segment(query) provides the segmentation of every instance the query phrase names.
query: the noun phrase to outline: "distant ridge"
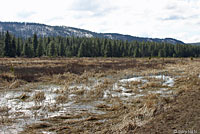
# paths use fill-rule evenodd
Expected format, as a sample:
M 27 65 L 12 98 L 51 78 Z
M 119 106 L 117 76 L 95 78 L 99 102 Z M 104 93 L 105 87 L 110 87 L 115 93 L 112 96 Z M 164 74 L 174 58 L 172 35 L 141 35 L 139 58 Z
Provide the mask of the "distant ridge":
M 35 32 L 38 36 L 59 36 L 66 37 L 70 36 L 83 37 L 88 37 L 88 38 L 92 37 L 105 38 L 119 40 L 136 41 L 143 42 L 141 41 L 148 42 L 155 42 L 159 43 L 164 42 L 162 43 L 179 44 L 185 44 L 184 42 L 171 38 L 160 39 L 158 38 L 153 38 L 137 37 L 129 35 L 125 35 L 116 33 L 102 33 L 90 32 L 92 31 L 77 28 L 64 26 L 51 26 L 43 24 L 36 23 L 16 22 L 0 22 L 0 31 L 8 31 L 18 37 L 24 37 L 22 38 L 32 37 Z
M 200 42 L 196 43 L 188 43 L 186 44 L 193 45 L 199 45 L 200 47 Z

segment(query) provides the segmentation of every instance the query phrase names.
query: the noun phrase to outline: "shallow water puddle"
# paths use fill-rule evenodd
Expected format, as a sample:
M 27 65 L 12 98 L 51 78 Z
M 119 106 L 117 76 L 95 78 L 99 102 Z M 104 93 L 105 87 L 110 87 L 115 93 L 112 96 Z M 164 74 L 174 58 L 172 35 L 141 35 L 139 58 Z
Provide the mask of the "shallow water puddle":
M 29 124 L 41 122 L 41 119 L 43 119 L 51 117 L 55 117 L 73 113 L 82 114 L 80 113 L 85 112 L 97 114 L 104 114 L 106 113 L 95 109 L 97 108 L 94 106 L 102 102 L 94 102 L 91 104 L 86 104 L 76 103 L 72 101 L 67 101 L 60 104 L 57 104 L 56 99 L 57 97 L 61 95 L 62 94 L 56 93 L 62 88 L 59 86 L 51 85 L 49 86 L 40 86 L 36 89 L 31 92 L 19 91 L 3 91 L 0 95 L 0 111 L 2 107 L 6 107 L 8 109 L 7 111 L 7 115 L 2 115 L 2 117 L 6 118 L 13 119 L 14 122 L 11 122 L 11 124 L 5 124 L 2 126 L 0 126 L 0 133 L 16 133 L 24 130 L 22 128 Z M 44 96 L 42 100 L 38 101 L 34 99 L 34 96 L 38 93 L 44 93 Z M 68 98 L 76 96 L 77 95 L 71 94 L 65 96 Z
M 137 81 L 140 82 L 138 81 L 146 82 L 148 81 L 143 78 L 145 77 L 140 76 L 138 77 L 134 77 L 132 78 L 119 80 L 119 82 L 123 82 L 121 83 L 126 82 Z
M 172 92 L 170 89 L 166 88 L 157 88 L 153 90 L 147 89 L 149 90 L 148 92 L 144 91 L 145 90 L 141 88 L 145 83 L 149 82 L 148 78 L 154 78 L 160 80 L 160 83 L 164 86 L 173 87 L 174 85 L 174 78 L 170 77 L 171 76 L 159 75 L 154 75 L 152 76 L 140 76 L 126 79 L 122 79 L 118 81 L 119 82 L 113 84 L 113 86 L 112 91 L 105 91 L 104 93 L 104 97 L 108 97 L 108 95 L 111 95 L 113 97 L 121 97 L 123 100 L 123 97 L 127 98 L 128 97 L 139 97 L 144 96 L 150 93 L 157 94 L 161 94 L 163 96 L 173 93 Z M 136 85 L 137 89 L 130 89 L 129 85 L 132 84 L 130 83 L 135 81 L 136 82 L 142 82 L 137 84 Z M 135 92 L 136 90 L 136 94 Z M 138 92 L 140 93 L 137 93 Z
M 75 83 L 69 86 L 68 89 L 71 89 L 69 90 L 74 89 L 83 89 L 90 90 L 99 85 L 104 82 L 102 80 L 98 80 L 93 78 L 92 80 L 93 82 L 88 83 L 90 84 L 82 84 L 84 83 L 79 84 Z
M 151 76 L 151 78 L 154 78 L 163 80 L 163 83 L 161 84 L 171 87 L 175 86 L 174 85 L 174 78 L 169 77 L 171 76 L 159 75 L 154 75 L 156 76 Z
M 56 134 L 56 132 L 54 132 L 42 131 L 42 134 Z
M 149 91 L 149 93 L 158 94 L 169 94 L 173 93 L 173 91 L 166 89 L 159 88 L 161 89 L 159 90 L 153 91 Z
M 87 86 L 83 84 L 79 84 L 81 85 L 75 85 L 69 86 L 69 88 L 70 90 L 75 89 L 82 89 L 91 90 L 91 87 Z
M 96 106 L 100 104 L 106 104 L 106 99 L 109 99 L 111 97 L 119 97 L 122 101 L 126 101 L 131 98 L 133 99 L 148 95 L 149 94 L 159 94 L 163 96 L 173 93 L 169 87 L 174 87 L 174 78 L 169 76 L 161 75 L 156 75 L 154 76 L 139 76 L 125 79 L 117 80 L 113 85 L 111 82 L 111 85 L 103 91 L 103 98 L 101 97 L 94 101 L 82 102 L 76 99 L 83 97 L 81 93 L 75 91 L 83 90 L 87 92 L 84 92 L 84 94 L 93 90 L 97 90 L 100 87 L 97 87 L 105 82 L 103 80 L 95 80 L 94 83 L 86 84 L 73 84 L 68 87 L 66 94 L 62 93 L 63 87 L 55 85 L 42 85 L 35 89 L 32 89 L 28 92 L 24 90 L 6 91 L 1 91 L 0 98 L 0 107 L 8 107 L 8 115 L 2 115 L 6 118 L 11 118 L 15 121 L 10 124 L 5 124 L 2 126 L 0 126 L 0 133 L 16 133 L 22 131 L 24 126 L 31 124 L 41 122 L 41 121 L 52 117 L 56 117 L 68 115 L 82 115 L 83 113 L 96 114 L 101 115 L 107 112 L 99 110 Z M 160 88 L 146 89 L 142 88 L 143 85 L 149 82 L 152 78 L 158 79 L 159 82 L 168 87 L 164 88 Z M 61 103 L 57 103 L 57 97 L 63 96 L 67 98 L 65 102 L 65 100 Z M 43 94 L 43 98 L 39 98 L 39 100 L 33 98 L 39 93 Z M 42 132 L 51 134 L 51 132 L 46 132 Z

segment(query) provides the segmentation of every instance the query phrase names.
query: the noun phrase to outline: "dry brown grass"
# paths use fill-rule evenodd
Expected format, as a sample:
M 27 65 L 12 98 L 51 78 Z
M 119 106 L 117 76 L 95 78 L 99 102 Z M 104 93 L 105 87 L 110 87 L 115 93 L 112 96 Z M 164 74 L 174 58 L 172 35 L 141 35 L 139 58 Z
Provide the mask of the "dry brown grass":
M 0 112 L 1 114 L 5 113 L 8 114 L 8 112 L 9 112 L 11 108 L 10 108 L 7 106 L 3 106 L 1 107 L 0 108 Z
M 103 98 L 104 92 L 105 91 L 101 88 L 98 88 L 94 89 L 87 91 L 86 96 L 86 98 L 91 98 L 93 100 L 101 98 Z
M 86 91 L 86 89 L 82 88 L 80 89 L 76 88 L 72 88 L 74 89 L 71 89 L 70 93 L 72 94 L 79 95 L 83 95 Z
M 130 86 L 133 86 L 142 84 L 142 81 L 133 81 L 129 82 Z
M 14 74 L 9 72 L 3 72 L 5 73 L 1 73 L 0 76 L 1 79 L 4 80 L 9 81 L 7 82 L 15 80 L 16 78 Z
M 9 114 L 10 116 L 9 111 L 12 109 L 7 106 L 3 106 L 1 107 L 0 108 L 0 123 L 1 125 L 10 124 L 14 122 L 15 121 L 11 118 L 9 118 Z
M 65 103 L 68 99 L 68 97 L 64 95 L 59 95 L 61 96 L 57 96 L 56 99 L 56 103 L 60 104 L 61 103 Z
M 162 87 L 166 87 L 164 86 L 160 83 L 156 82 L 147 82 L 149 83 L 145 83 L 141 88 L 143 89 L 152 88 L 158 87 L 161 88 Z
M 33 95 L 33 99 L 36 101 L 40 101 L 38 102 L 45 100 L 46 96 L 45 98 L 45 93 L 43 92 L 36 92 L 34 96 Z
M 16 81 L 12 82 L 13 83 L 9 85 L 10 90 L 11 89 L 18 88 L 23 85 L 27 83 L 26 82 L 22 80 L 14 80 Z
M 159 98 L 160 97 L 156 94 L 150 94 L 146 96 L 143 98 L 150 100 L 154 100 Z
M 46 106 L 45 108 L 50 112 L 55 112 L 60 110 L 60 107 L 57 106 L 57 104 L 53 104 L 53 105 Z
M 6 125 L 14 123 L 14 120 L 11 118 L 6 117 L 8 116 L 1 116 L 0 119 L 0 125 Z
M 96 105 L 97 108 L 102 109 L 107 109 L 111 107 L 105 104 L 101 104 L 103 103 Z
M 159 60 L 153 60 L 150 62 L 145 62 L 149 60 L 147 59 L 142 59 L 120 58 L 97 58 L 99 59 L 93 58 L 33 58 L 29 59 L 23 58 L 0 58 L 1 68 L 0 67 L 0 72 L 10 72 L 10 66 L 14 67 L 13 68 L 16 79 L 21 79 L 29 82 L 38 81 L 40 77 L 56 75 L 57 74 L 64 74 L 68 72 L 74 74 L 78 74 L 78 75 L 86 73 L 82 77 L 82 81 L 83 79 L 86 83 L 87 82 L 88 72 L 95 72 L 100 74 L 100 76 L 104 76 L 98 72 L 106 72 L 111 71 L 108 73 L 112 74 L 116 73 L 117 70 L 121 70 L 135 68 L 135 67 L 141 70 L 142 68 L 142 70 L 146 68 L 156 68 L 160 67 L 158 65 L 162 63 L 162 64 L 167 64 L 169 63 L 173 64 L 174 60 L 167 60 L 163 63 L 163 61 Z M 3 78 L 8 80 L 12 80 L 14 76 L 6 75 L 8 74 L 4 75 L 3 74 Z M 66 75 L 58 78 L 56 79 L 61 80 L 66 77 Z M 91 74 L 88 75 L 91 76 Z
M 37 124 L 33 124 L 29 126 L 29 129 L 40 129 L 47 128 L 53 125 L 46 123 L 35 123 Z
M 57 112 L 61 109 L 60 105 L 56 105 L 59 103 L 66 103 L 68 99 L 67 95 L 74 94 L 77 96 L 68 101 L 74 101 L 78 103 L 94 106 L 91 111 L 87 109 L 72 111 L 66 111 L 66 114 L 61 116 L 43 119 L 40 120 L 48 123 L 46 124 L 35 124 L 27 128 L 25 132 L 29 133 L 39 133 L 44 130 L 51 131 L 57 133 L 100 133 L 98 134 L 107 133 L 128 133 L 126 132 L 134 133 L 135 129 L 143 125 L 160 113 L 166 108 L 162 105 L 167 105 L 174 101 L 174 98 L 166 98 L 168 97 L 161 98 L 161 96 L 155 94 L 151 94 L 144 97 L 132 98 L 133 97 L 128 98 L 112 97 L 110 94 L 108 98 L 103 98 L 104 92 L 111 90 L 112 92 L 113 84 L 117 81 L 132 74 L 140 76 L 148 76 L 166 72 L 171 76 L 180 76 L 183 78 L 177 78 L 175 85 L 172 90 L 181 92 L 183 90 L 188 90 L 192 88 L 200 87 L 198 75 L 200 74 L 199 69 L 199 59 L 194 59 L 193 61 L 185 59 L 174 59 L 168 58 L 164 59 L 157 59 L 153 58 L 150 60 L 146 58 L 137 59 L 125 58 L 56 58 L 50 59 L 46 58 L 21 59 L 15 58 L 17 59 L 8 59 L 6 60 L 0 59 L 1 65 L 0 72 L 10 72 L 7 68 L 12 64 L 14 68 L 15 78 L 9 81 L 7 85 L 12 85 L 11 88 L 16 88 L 23 84 L 18 84 L 17 81 L 15 87 L 15 80 L 19 79 L 30 82 L 35 82 L 40 81 L 40 84 L 56 84 L 63 85 L 63 89 L 55 91 L 59 96 L 56 99 L 56 104 L 50 104 L 44 107 L 42 104 L 31 108 L 31 110 L 37 110 L 44 109 L 49 112 Z M 155 90 L 165 86 L 161 84 L 163 80 L 151 78 L 148 79 L 149 83 L 144 84 L 143 89 L 147 89 L 142 93 L 147 94 L 149 89 Z M 133 81 L 126 84 L 121 82 L 121 86 L 126 87 L 131 90 L 125 91 L 131 93 L 140 93 L 136 90 L 144 83 L 141 81 Z M 100 80 L 99 84 L 89 90 L 82 88 L 69 88 L 70 86 L 78 84 L 79 85 L 84 85 L 92 87 L 95 81 L 96 80 Z M 43 101 L 45 98 L 45 91 L 43 92 L 36 92 L 33 98 L 36 101 Z M 96 110 L 105 114 L 95 114 L 89 113 L 93 110 Z M 32 92 L 31 87 L 31 83 L 27 89 Z M 123 92 L 120 88 L 118 93 Z M 26 95 L 22 95 L 22 98 L 26 97 Z M 8 81 L 5 78 L 4 81 Z M 0 80 L 3 79 L 1 76 Z
M 120 133 L 122 133 L 133 132 L 134 134 L 134 130 L 138 127 L 133 121 L 128 121 L 124 123 L 118 128 L 120 129 L 116 130 Z

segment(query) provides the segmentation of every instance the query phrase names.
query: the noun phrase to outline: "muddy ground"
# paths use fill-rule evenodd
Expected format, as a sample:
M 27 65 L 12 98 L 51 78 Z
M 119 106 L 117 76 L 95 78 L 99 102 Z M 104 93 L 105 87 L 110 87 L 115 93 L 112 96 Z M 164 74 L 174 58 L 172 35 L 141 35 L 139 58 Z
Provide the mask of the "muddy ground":
M 154 58 L 150 59 L 146 58 L 137 59 L 131 58 L 46 58 L 34 58 L 30 59 L 22 58 L 0 58 L 0 133 L 42 134 L 85 133 L 117 133 L 139 133 L 137 134 L 156 133 L 165 134 L 189 132 L 200 133 L 200 111 L 199 106 L 200 96 L 200 59 L 180 58 Z

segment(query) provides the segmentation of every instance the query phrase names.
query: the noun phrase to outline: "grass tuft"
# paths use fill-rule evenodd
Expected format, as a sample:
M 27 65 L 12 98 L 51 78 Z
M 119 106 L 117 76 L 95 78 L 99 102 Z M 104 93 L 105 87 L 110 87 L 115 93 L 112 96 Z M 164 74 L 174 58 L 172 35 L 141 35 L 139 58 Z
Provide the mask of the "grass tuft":
M 35 94 L 33 98 L 35 101 L 42 101 L 46 99 L 45 94 L 44 92 L 39 92 L 35 93 Z

